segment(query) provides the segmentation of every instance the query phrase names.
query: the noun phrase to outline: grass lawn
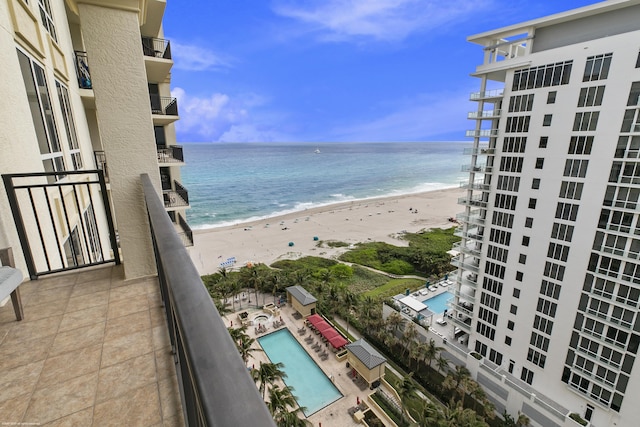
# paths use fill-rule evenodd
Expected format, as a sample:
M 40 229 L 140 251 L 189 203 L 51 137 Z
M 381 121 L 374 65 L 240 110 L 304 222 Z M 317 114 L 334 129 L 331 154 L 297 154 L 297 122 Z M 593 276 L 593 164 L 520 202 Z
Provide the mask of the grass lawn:
M 406 289 L 413 291 L 425 285 L 424 282 L 416 279 L 391 279 L 383 285 L 379 286 L 364 293 L 364 296 L 369 296 L 375 298 L 381 297 L 386 298 L 405 293 Z

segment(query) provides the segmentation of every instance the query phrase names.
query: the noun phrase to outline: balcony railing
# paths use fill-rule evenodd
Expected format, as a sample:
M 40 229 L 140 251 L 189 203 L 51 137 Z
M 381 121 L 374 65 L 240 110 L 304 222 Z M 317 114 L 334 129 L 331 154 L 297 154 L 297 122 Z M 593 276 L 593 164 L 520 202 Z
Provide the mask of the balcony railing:
M 143 55 L 158 58 L 168 59 L 172 59 L 171 52 L 170 44 L 169 40 L 157 38 L 148 37 L 142 36 Z
M 497 109 L 493 109 L 495 110 L 490 110 L 478 112 L 479 111 L 473 111 L 468 113 L 468 118 L 471 119 L 492 119 L 499 118 L 501 114 L 501 110 Z
M 477 180 L 471 183 L 467 181 L 464 181 L 460 182 L 460 188 L 463 189 L 469 189 L 476 190 L 489 191 L 491 186 L 489 185 L 491 184 L 486 183 L 481 180 Z
M 482 146 L 480 147 L 474 148 L 472 147 L 463 149 L 463 154 L 466 155 L 493 155 L 495 152 L 495 148 L 490 148 L 486 146 Z
M 184 245 L 188 247 L 189 246 L 194 246 L 193 233 L 190 227 L 182 215 L 178 214 L 177 217 L 179 226 L 183 231 L 178 233 L 178 234 L 182 240 Z
M 470 215 L 468 215 L 465 213 L 461 213 L 456 215 L 456 219 L 460 221 L 468 223 L 468 224 L 481 225 L 481 226 L 485 224 L 485 218 L 483 218 L 480 214 L 479 209 L 477 210 L 472 211 Z
M 104 177 L 102 170 L 81 170 L 83 171 L 43 172 L 2 175 L 9 203 L 29 273 L 30 278 L 35 280 L 39 276 L 108 263 L 120 264 L 119 254 L 116 235 Z
M 461 259 L 457 257 L 452 259 L 451 264 L 455 266 L 476 273 L 480 272 L 479 271 L 479 264 L 478 262 L 470 261 L 467 260 L 466 256 L 464 260 L 461 260 Z
M 502 98 L 504 95 L 504 89 L 495 89 L 495 90 L 475 92 L 470 94 L 470 100 L 483 100 L 495 98 Z
M 158 163 L 180 163 L 184 162 L 183 147 L 178 145 L 174 145 L 172 146 L 158 146 L 157 151 Z
M 159 280 L 176 367 L 186 426 L 213 426 L 230 427 L 250 425 L 256 427 L 276 427 L 274 422 L 230 336 L 182 242 L 178 236 L 148 175 L 144 173 L 141 178 L 147 209 Z
M 92 89 L 92 84 L 88 64 L 87 53 L 83 51 L 75 51 L 75 66 L 78 80 L 79 88 L 84 89 Z
M 178 116 L 178 112 L 177 99 L 172 97 L 167 97 L 161 96 L 157 94 L 150 94 L 150 98 L 152 114 Z
M 477 164 L 475 165 L 463 165 L 461 169 L 462 172 L 468 172 L 487 173 L 491 173 L 492 171 L 492 167 L 491 165 L 481 164 Z
M 105 182 L 109 183 L 109 176 L 106 158 L 105 152 L 103 151 L 94 151 L 95 162 L 96 164 L 96 168 L 103 171 L 104 177 Z
M 177 181 L 174 180 L 175 190 L 169 190 L 163 191 L 164 204 L 166 208 L 184 207 L 189 205 L 189 198 L 187 189 L 183 186 Z
M 479 130 L 469 130 L 465 132 L 465 136 L 467 137 L 482 138 L 497 137 L 498 135 L 498 129 L 481 129 Z

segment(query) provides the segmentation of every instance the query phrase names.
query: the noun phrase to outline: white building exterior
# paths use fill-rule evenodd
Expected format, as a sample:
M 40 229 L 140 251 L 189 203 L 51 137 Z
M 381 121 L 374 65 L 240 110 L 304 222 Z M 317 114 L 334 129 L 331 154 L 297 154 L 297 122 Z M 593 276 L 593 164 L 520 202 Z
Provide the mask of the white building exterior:
M 169 42 L 163 39 L 162 19 L 166 4 L 163 0 L 0 0 L 0 92 L 3 96 L 0 118 L 0 174 L 77 171 L 103 169 L 107 178 L 106 190 L 117 233 L 120 253 L 124 262 L 126 278 L 132 278 L 155 274 L 155 265 L 139 174 L 148 173 L 163 197 L 168 213 L 186 236 L 191 233 L 183 217 L 189 204 L 187 191 L 180 185 L 180 168 L 184 163 L 181 147 L 176 145 L 174 123 L 178 118 L 177 104 L 170 94 L 170 71 L 173 64 Z M 80 265 L 100 262 L 114 253 L 104 225 L 109 212 L 98 201 L 103 192 L 96 188 L 73 191 L 70 186 L 49 189 L 49 201 L 35 195 L 36 210 L 46 213 L 38 222 L 29 213 L 29 200 L 25 195 L 18 196 L 27 231 L 25 238 L 19 237 L 4 183 L 0 183 L 0 247 L 12 247 L 19 267 L 26 271 L 31 257 L 37 271 L 55 271 Z M 49 184 L 56 185 L 87 180 L 85 175 L 62 174 L 48 179 Z M 33 253 L 29 257 L 21 247 L 28 239 Z M 26 181 L 30 184 L 47 183 L 47 178 L 31 178 Z
M 467 195 L 459 200 L 465 211 L 457 216 L 462 223 L 457 233 L 463 239 L 453 263 L 457 268 L 455 297 L 451 304 L 451 328 L 458 326 L 470 334 L 469 349 L 485 356 L 480 363 L 467 356 L 465 362 L 501 412 L 525 413 L 535 426 L 577 426 L 567 415 L 574 412 L 597 427 L 639 425 L 640 362 L 636 363 L 640 341 L 640 205 L 640 1 L 609 1 L 468 37 L 485 55 L 473 75 L 480 79 L 479 92 L 470 95 L 478 109 L 468 114 L 476 127 L 467 133 L 475 141 L 469 155 Z

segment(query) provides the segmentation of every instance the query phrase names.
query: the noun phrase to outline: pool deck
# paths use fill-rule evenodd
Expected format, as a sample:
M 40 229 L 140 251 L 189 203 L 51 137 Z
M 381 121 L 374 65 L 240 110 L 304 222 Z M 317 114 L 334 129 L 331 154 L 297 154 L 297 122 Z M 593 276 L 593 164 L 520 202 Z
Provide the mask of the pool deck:
M 328 377 L 333 379 L 334 384 L 344 396 L 307 418 L 314 426 L 352 426 L 362 425 L 355 422 L 347 410 L 357 405 L 357 400 L 366 401 L 366 397 L 373 391 L 368 388 L 361 388 L 362 383 L 351 379 L 350 375 L 351 369 L 347 368 L 345 362 L 337 360 L 329 344 L 328 351 L 330 355 L 327 360 L 321 360 L 320 355 L 311 348 L 312 344 L 307 343 L 304 339 L 314 332 L 307 327 L 306 335 L 301 335 L 296 331 L 306 324 L 304 318 L 295 319 L 293 307 L 287 306 L 281 308 L 281 315 L 284 325 L 279 328 L 287 327 L 291 333 Z M 249 325 L 246 332 L 254 339 L 274 331 L 271 320 L 279 320 L 279 317 L 274 317 L 266 323 L 268 331 L 256 335 L 254 326 Z M 248 365 L 257 365 L 261 362 L 270 362 L 264 352 L 253 352 Z M 237 313 L 231 313 L 224 316 L 228 327 L 233 320 L 233 327 L 238 326 Z M 253 319 L 262 310 L 251 308 L 243 311 L 248 311 L 250 314 L 249 318 Z M 316 342 L 322 338 L 318 334 Z M 255 345 L 259 348 L 257 341 Z

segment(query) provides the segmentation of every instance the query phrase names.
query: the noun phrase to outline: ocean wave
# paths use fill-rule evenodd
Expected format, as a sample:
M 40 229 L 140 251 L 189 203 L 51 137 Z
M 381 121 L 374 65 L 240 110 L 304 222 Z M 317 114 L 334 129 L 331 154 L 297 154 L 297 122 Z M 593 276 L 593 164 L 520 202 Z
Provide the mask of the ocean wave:
M 458 187 L 445 183 L 438 183 L 428 182 L 403 190 L 392 190 L 389 192 L 371 196 L 362 197 L 358 198 L 354 196 L 341 195 L 340 200 L 333 200 L 321 202 L 299 202 L 289 209 L 277 210 L 261 216 L 257 215 L 244 218 L 240 218 L 212 223 L 200 224 L 191 226 L 192 229 L 197 230 L 220 228 L 255 222 L 278 217 L 295 213 L 299 213 L 303 216 L 304 212 L 311 209 L 326 207 L 340 204 L 346 202 L 361 202 L 374 199 L 389 197 L 398 197 L 406 195 L 417 194 L 427 192 L 454 188 Z

